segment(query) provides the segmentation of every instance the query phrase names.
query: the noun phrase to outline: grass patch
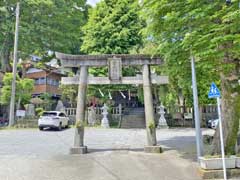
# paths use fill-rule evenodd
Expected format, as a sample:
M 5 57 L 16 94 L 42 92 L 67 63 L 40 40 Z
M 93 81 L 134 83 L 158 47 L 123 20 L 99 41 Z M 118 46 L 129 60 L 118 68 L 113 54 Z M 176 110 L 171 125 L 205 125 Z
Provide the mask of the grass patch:
M 110 121 L 110 128 L 119 128 L 119 122 L 114 121 Z

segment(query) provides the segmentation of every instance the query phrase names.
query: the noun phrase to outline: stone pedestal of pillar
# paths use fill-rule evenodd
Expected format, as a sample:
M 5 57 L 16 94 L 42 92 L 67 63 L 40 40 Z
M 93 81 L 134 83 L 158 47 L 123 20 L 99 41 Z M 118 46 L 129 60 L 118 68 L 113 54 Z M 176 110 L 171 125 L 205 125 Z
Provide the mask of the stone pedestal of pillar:
M 162 153 L 163 151 L 161 147 L 159 146 L 145 146 L 144 148 L 144 152 L 149 153 Z
M 82 146 L 80 147 L 74 147 L 70 148 L 70 154 L 86 154 L 87 152 L 87 146 Z
M 159 119 L 157 128 L 159 129 L 168 128 L 169 128 L 167 124 L 166 120 L 164 116 L 165 113 L 163 104 L 160 104 L 162 105 L 158 107 L 159 111 L 158 114 L 160 114 L 160 118 Z
M 102 109 L 102 113 L 103 117 L 101 121 L 101 127 L 105 128 L 109 128 L 110 126 L 109 125 L 109 121 L 107 117 L 108 113 L 108 108 L 106 104 L 104 104 L 104 106 L 100 109 Z

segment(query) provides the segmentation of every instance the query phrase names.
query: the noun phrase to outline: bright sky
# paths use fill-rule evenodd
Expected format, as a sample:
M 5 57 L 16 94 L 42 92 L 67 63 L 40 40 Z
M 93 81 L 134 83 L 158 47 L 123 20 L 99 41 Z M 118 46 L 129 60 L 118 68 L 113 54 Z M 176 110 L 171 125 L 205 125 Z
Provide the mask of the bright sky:
M 92 5 L 93 6 L 98 2 L 101 0 L 87 0 L 88 4 Z

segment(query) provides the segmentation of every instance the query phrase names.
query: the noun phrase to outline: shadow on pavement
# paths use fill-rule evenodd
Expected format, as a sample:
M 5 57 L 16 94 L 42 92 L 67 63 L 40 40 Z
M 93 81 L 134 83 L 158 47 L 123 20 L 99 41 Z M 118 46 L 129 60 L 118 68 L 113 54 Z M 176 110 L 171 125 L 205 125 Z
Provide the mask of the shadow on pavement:
M 166 151 L 174 150 L 178 152 L 182 158 L 196 162 L 197 161 L 196 154 L 196 150 L 195 137 L 193 136 L 182 136 L 178 137 L 174 137 L 169 139 L 158 141 L 158 144 L 162 146 L 163 146 L 163 150 Z
M 88 148 L 88 153 L 104 152 L 107 151 L 105 152 L 116 151 L 125 152 L 129 151 L 138 152 L 142 152 L 145 150 L 142 148 L 103 148 L 99 149 L 101 148 L 98 149 L 94 148 L 90 148 L 89 150 Z
M 39 130 L 41 132 L 58 132 L 65 131 L 69 129 L 70 129 L 70 127 L 68 128 L 62 128 L 60 131 L 56 128 L 45 128 L 42 130 L 41 131 Z

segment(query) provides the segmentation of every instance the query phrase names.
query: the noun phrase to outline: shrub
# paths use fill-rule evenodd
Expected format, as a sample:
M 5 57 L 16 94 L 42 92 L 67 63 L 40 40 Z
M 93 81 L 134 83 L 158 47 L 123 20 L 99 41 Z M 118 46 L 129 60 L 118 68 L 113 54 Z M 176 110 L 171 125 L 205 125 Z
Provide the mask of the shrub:
M 44 111 L 43 108 L 36 108 L 35 111 L 37 115 L 37 116 L 41 116 L 42 115 Z

